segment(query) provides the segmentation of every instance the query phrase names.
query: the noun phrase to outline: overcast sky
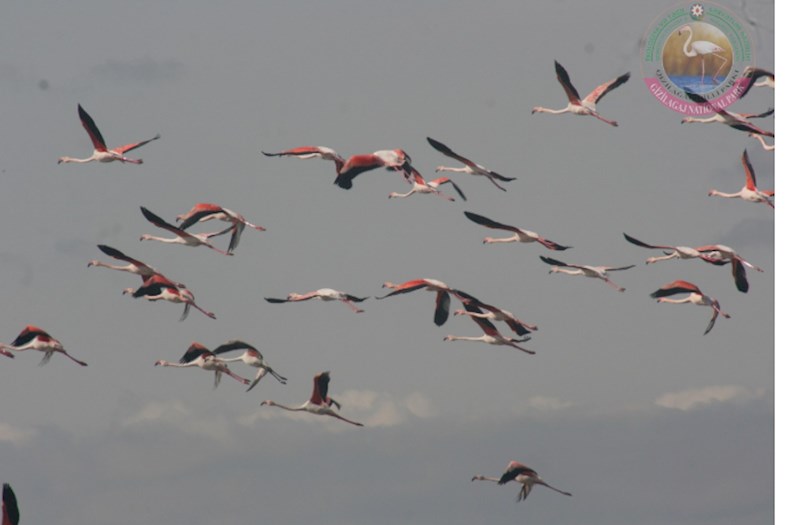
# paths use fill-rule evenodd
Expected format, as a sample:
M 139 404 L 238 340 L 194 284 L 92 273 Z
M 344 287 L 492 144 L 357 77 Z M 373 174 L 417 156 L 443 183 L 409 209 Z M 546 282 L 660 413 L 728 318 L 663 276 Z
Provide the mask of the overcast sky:
M 745 525 L 773 521 L 775 213 L 766 206 L 706 196 L 711 188 L 734 193 L 745 183 L 740 157 L 746 147 L 763 190 L 774 188 L 774 156 L 744 134 L 719 125 L 680 125 L 681 116 L 662 107 L 643 83 L 638 47 L 646 29 L 675 2 L 383 1 L 291 2 L 83 1 L 55 3 L 11 1 L 0 21 L 0 229 L 0 341 L 11 342 L 27 323 L 42 327 L 90 366 L 82 369 L 60 355 L 38 368 L 39 354 L 28 352 L 0 361 L 0 480 L 14 485 L 25 524 L 87 525 L 255 523 L 396 524 L 488 523 Z M 445 335 L 480 335 L 478 324 L 453 316 L 442 328 L 432 324 L 434 295 L 423 291 L 362 304 L 362 315 L 334 303 L 269 304 L 262 299 L 328 287 L 363 296 L 380 296 L 382 282 L 437 278 L 538 325 L 525 355 L 511 348 L 442 340 Z M 452 173 L 469 200 L 451 203 L 425 194 L 389 201 L 388 193 L 408 190 L 401 176 L 380 169 L 360 175 L 349 192 L 335 187 L 331 162 L 264 157 L 261 153 L 305 145 L 331 146 L 344 156 L 402 147 L 427 178 L 437 165 L 458 165 L 427 145 L 428 135 L 505 176 L 516 177 L 503 193 L 483 179 Z M 170 221 L 200 201 L 234 209 L 268 230 L 246 231 L 233 258 L 204 249 L 137 241 L 142 233 L 161 234 L 139 212 L 142 205 Z M 250 393 L 226 376 L 216 390 L 210 372 L 153 367 L 157 359 L 177 361 L 193 340 L 214 347 L 234 337 L 256 345 L 288 384 L 266 378 Z M 95 245 L 108 244 L 186 284 L 217 321 L 194 311 L 181 323 L 181 306 L 133 300 L 120 292 L 139 283 L 137 276 L 86 266 L 91 258 L 113 263 Z M 653 253 L 625 242 L 623 232 L 656 245 L 730 244 L 765 273 L 749 271 L 750 293 L 736 291 L 729 270 L 688 260 L 643 264 Z M 616 129 L 593 118 L 530 113 L 534 105 L 563 108 L 567 100 L 554 74 L 553 59 L 564 65 L 580 93 L 630 70 L 631 80 L 601 100 L 599 113 L 620 123 Z M 78 102 L 92 115 L 110 146 L 162 136 L 132 154 L 145 164 L 55 164 L 59 156 L 88 157 L 92 147 L 76 113 Z M 756 65 L 774 70 L 773 2 L 763 0 L 720 2 L 748 21 Z M 294 406 L 308 399 L 313 374 L 331 370 L 330 394 L 343 403 L 341 414 L 367 424 L 359 429 L 334 420 L 259 406 L 265 398 Z M 658 304 L 647 294 L 676 278 L 694 282 L 732 314 L 702 336 L 711 312 L 694 306 Z M 464 210 L 532 230 L 573 249 L 552 253 L 540 245 L 483 245 L 484 236 L 498 234 L 465 219 Z M 538 487 L 523 504 L 514 501 L 518 488 L 469 481 L 476 473 L 498 477 L 511 459 L 528 464 L 572 499 Z M 580 264 L 636 267 L 612 276 L 627 291 L 621 294 L 599 281 L 549 273 L 540 255 Z M 772 90 L 756 88 L 733 110 L 758 113 L 775 104 Z M 235 362 L 233 371 L 252 378 L 256 370 Z

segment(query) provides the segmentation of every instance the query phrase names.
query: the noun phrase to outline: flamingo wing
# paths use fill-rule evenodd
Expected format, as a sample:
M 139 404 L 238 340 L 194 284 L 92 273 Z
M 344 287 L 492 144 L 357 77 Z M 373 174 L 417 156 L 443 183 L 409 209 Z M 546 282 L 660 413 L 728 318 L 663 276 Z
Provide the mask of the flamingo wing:
M 565 263 L 561 261 L 548 257 L 544 256 L 540 256 L 540 259 L 547 264 L 558 266 L 582 269 L 586 270 L 585 266 L 578 265 Z
M 633 244 L 644 248 L 653 249 L 675 249 L 671 246 L 659 245 L 653 245 L 647 244 L 635 238 L 634 238 L 623 232 L 623 234 L 626 240 Z
M 91 116 L 78 104 L 78 109 L 79 117 L 85 130 L 86 130 L 93 144 L 94 149 L 98 151 L 108 151 L 103 137 Z
M 742 99 L 750 90 L 759 78 L 763 76 L 770 78 L 774 81 L 774 73 L 773 73 L 761 68 L 757 68 L 752 66 L 748 66 L 745 70 L 743 74 L 743 78 L 747 78 L 751 80 L 747 85 L 745 89 L 738 98 Z
M 28 343 L 34 339 L 41 336 L 51 339 L 48 333 L 41 329 L 32 325 L 28 325 L 22 330 L 11 344 L 11 346 L 20 346 Z
M 236 350 L 256 350 L 252 345 L 240 340 L 231 340 L 220 345 L 211 352 L 215 355 L 217 355 Z
M 448 183 L 452 185 L 463 201 L 466 201 L 467 199 L 465 195 L 458 185 L 449 178 L 447 177 L 441 177 L 430 181 L 429 185 L 433 187 L 437 187 L 442 184 Z
M 220 213 L 224 213 L 230 216 L 228 212 L 218 205 L 210 203 L 198 203 L 185 215 L 178 218 L 186 217 L 179 226 L 180 230 L 185 230 L 199 221 L 208 216 Z
M 747 279 L 746 270 L 745 266 L 738 257 L 731 260 L 731 270 L 737 290 L 743 293 L 747 293 L 749 289 L 749 283 Z
M 620 271 L 630 269 L 636 266 L 637 265 L 627 265 L 629 266 L 617 267 L 605 267 L 604 270 L 607 271 Z
M 434 321 L 437 326 L 442 326 L 447 321 L 449 314 L 450 298 L 449 293 L 445 290 L 438 290 L 436 295 Z
M 353 180 L 358 174 L 378 168 L 384 165 L 382 160 L 372 154 L 353 155 L 348 159 L 338 172 L 334 184 L 344 189 L 351 189 Z
M 583 103 L 589 105 L 596 105 L 607 93 L 628 81 L 630 77 L 630 71 L 618 77 L 596 87 L 588 96 L 583 99 Z
M 752 191 L 757 191 L 757 186 L 756 177 L 746 149 L 745 149 L 742 156 L 742 164 L 745 172 L 746 178 L 746 188 Z
M 489 228 L 506 230 L 521 234 L 524 233 L 520 229 L 514 226 L 507 225 L 500 223 L 488 218 L 469 211 L 464 211 L 464 215 L 470 220 L 478 224 Z
M 377 297 L 377 299 L 381 299 L 400 294 L 408 293 L 428 286 L 428 283 L 422 279 L 417 280 L 409 281 L 400 285 L 396 289 L 389 293 L 381 297 Z
M 311 398 L 310 399 L 311 403 L 318 405 L 325 405 L 328 397 L 327 395 L 330 378 L 330 372 L 326 371 L 316 375 L 313 380 L 314 385 Z
M 514 480 L 515 480 L 518 475 L 537 476 L 536 472 L 532 469 L 516 461 L 512 461 L 497 483 L 502 485 Z
M 116 249 L 106 245 L 96 245 L 102 252 L 111 257 L 118 260 L 122 260 L 133 264 L 139 267 L 149 267 L 148 265 L 126 255 L 120 251 Z
M 4 483 L 2 490 L 2 525 L 18 525 L 20 517 L 20 513 L 16 497 L 14 491 L 8 483 Z
M 682 280 L 677 280 L 663 286 L 649 295 L 653 298 L 665 297 L 682 293 L 694 293 L 703 294 L 698 287 L 692 283 Z
M 143 206 L 140 206 L 140 210 L 147 220 L 157 227 L 170 231 L 176 234 L 184 237 L 188 235 L 187 233 L 172 225 Z
M 278 298 L 269 298 L 265 297 L 265 300 L 270 303 L 277 304 L 284 303 L 290 301 L 288 299 Z
M 179 362 L 184 364 L 194 361 L 203 355 L 209 353 L 209 350 L 203 344 L 194 341 L 180 359 Z
M 150 139 L 117 147 L 112 150 L 113 151 L 120 154 L 123 154 L 129 151 L 136 149 L 149 143 L 156 140 L 160 139 L 160 134 L 158 134 Z
M 559 82 L 566 93 L 571 104 L 581 105 L 581 98 L 574 86 L 571 83 L 569 75 L 563 66 L 555 60 L 555 68 Z
M 458 161 L 464 164 L 473 168 L 478 166 L 471 160 L 456 153 L 447 146 L 442 143 L 435 140 L 427 136 L 427 140 L 432 147 L 441 153 Z
M 711 318 L 703 334 L 704 335 L 708 334 L 714 326 L 717 319 L 719 315 L 719 309 L 716 307 L 712 307 L 713 312 Z

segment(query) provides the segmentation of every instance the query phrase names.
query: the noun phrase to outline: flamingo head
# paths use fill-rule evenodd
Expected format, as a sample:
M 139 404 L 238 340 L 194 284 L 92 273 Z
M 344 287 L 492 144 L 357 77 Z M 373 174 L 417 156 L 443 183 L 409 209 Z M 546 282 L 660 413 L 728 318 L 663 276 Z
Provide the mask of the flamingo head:
M 387 281 L 382 284 L 382 288 L 389 288 L 393 289 L 397 287 L 397 285 L 389 281 Z
M 165 360 L 157 360 L 154 365 L 155 366 L 165 366 L 166 362 Z
M 87 265 L 87 267 L 97 266 L 99 265 L 99 261 L 97 260 L 90 260 Z
M 271 400 L 265 400 L 261 402 L 260 406 L 274 406 L 274 402 Z
M 719 192 L 717 190 L 713 189 L 712 189 L 708 192 L 708 196 L 713 196 L 718 195 Z

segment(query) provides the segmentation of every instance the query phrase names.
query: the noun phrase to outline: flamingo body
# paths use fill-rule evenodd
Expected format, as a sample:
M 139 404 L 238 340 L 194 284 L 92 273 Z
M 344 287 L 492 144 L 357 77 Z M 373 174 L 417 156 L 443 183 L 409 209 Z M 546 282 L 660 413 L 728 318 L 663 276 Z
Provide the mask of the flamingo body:
M 511 461 L 501 477 L 473 476 L 472 481 L 479 480 L 493 481 L 500 485 L 503 485 L 509 482 L 514 481 L 522 485 L 521 489 L 517 497 L 517 502 L 525 501 L 535 485 L 541 485 L 567 496 L 572 496 L 572 494 L 554 487 L 548 484 L 540 477 L 536 471 L 516 461 Z
M 62 344 L 42 329 L 32 325 L 27 325 L 19 334 L 11 344 L 0 343 L 0 353 L 9 357 L 14 357 L 8 351 L 15 351 L 19 352 L 27 350 L 36 350 L 44 353 L 40 365 L 46 364 L 55 353 L 60 353 L 81 366 L 87 366 L 87 363 L 77 359 L 66 352 Z
M 334 301 L 339 301 L 345 304 L 356 313 L 361 313 L 365 310 L 356 307 L 354 303 L 362 302 L 369 297 L 359 297 L 343 292 L 329 288 L 322 288 L 304 294 L 294 293 L 290 293 L 285 299 L 277 298 L 265 298 L 268 302 L 277 304 L 289 302 L 299 302 L 314 299 L 320 300 L 325 302 Z
M 551 265 L 550 273 L 562 273 L 570 275 L 579 275 L 592 278 L 597 278 L 602 280 L 610 286 L 620 292 L 624 292 L 625 288 L 618 285 L 610 280 L 607 273 L 611 271 L 620 271 L 630 269 L 636 265 L 631 265 L 620 267 L 598 266 L 579 265 L 566 263 L 544 256 L 539 257 L 544 262 Z
M 710 320 L 703 334 L 704 335 L 710 332 L 714 325 L 718 316 L 721 315 L 726 318 L 730 318 L 730 315 L 721 310 L 719 302 L 715 299 L 704 294 L 695 284 L 682 280 L 677 280 L 663 286 L 649 295 L 653 298 L 656 298 L 658 302 L 678 304 L 688 303 L 700 306 L 707 306 L 711 308 L 713 312 Z M 687 296 L 681 299 L 670 299 L 671 295 L 688 294 Z
M 464 214 L 471 221 L 488 228 L 504 230 L 512 232 L 513 236 L 504 238 L 497 238 L 487 237 L 483 239 L 483 243 L 510 243 L 514 242 L 525 243 L 529 243 L 538 242 L 548 249 L 562 251 L 572 247 L 558 244 L 541 236 L 535 232 L 500 223 L 488 218 L 465 210 Z

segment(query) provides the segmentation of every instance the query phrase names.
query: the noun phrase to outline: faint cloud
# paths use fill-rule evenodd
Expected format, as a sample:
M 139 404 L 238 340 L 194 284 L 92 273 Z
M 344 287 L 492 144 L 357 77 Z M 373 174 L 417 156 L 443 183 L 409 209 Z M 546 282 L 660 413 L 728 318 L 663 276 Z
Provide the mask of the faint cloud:
M 92 67 L 91 71 L 92 75 L 115 82 L 126 83 L 136 82 L 145 83 L 165 82 L 178 77 L 184 65 L 175 60 L 167 60 L 157 61 L 151 58 L 141 58 L 124 61 L 108 59 L 105 63 Z
M 6 442 L 18 445 L 24 442 L 28 441 L 36 435 L 36 431 L 21 429 L 4 423 L 0 423 L 0 442 Z
M 527 399 L 527 407 L 540 411 L 547 412 L 551 412 L 563 410 L 573 406 L 572 402 L 550 397 L 542 396 L 535 396 Z
M 174 400 L 163 402 L 150 402 L 133 415 L 122 420 L 122 427 L 135 428 L 158 424 L 182 431 L 190 434 L 203 436 L 221 441 L 230 439 L 230 423 L 226 418 L 216 415 L 208 416 L 191 411 L 182 401 Z
M 696 389 L 691 389 L 675 392 L 665 393 L 654 402 L 657 406 L 685 411 L 691 410 L 708 404 L 738 401 L 747 401 L 762 398 L 766 393 L 765 389 L 750 389 L 739 386 L 726 385 L 728 386 L 712 386 Z

